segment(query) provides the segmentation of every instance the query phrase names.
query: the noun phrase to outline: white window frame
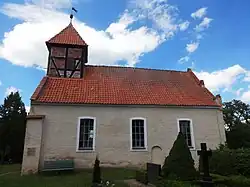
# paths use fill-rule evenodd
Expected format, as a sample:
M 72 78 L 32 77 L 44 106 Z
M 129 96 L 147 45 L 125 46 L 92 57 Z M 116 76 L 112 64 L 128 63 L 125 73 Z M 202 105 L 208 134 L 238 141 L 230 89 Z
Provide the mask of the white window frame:
M 191 139 L 192 146 L 190 147 L 189 145 L 189 149 L 191 150 L 195 150 L 195 140 L 194 135 L 193 124 L 192 119 L 188 118 L 178 118 L 177 121 L 178 134 L 180 132 L 180 128 L 179 121 L 186 120 L 186 121 L 190 121 L 190 125 Z
M 95 147 L 96 133 L 96 117 L 84 116 L 80 116 L 82 117 L 78 117 L 77 130 L 76 146 L 76 152 L 93 152 L 95 151 Z M 94 131 L 93 134 L 93 149 L 91 150 L 79 150 L 79 146 L 80 130 L 80 123 L 81 119 L 93 119 L 94 121 L 93 126 L 94 124 L 93 131 Z
M 146 151 L 148 150 L 147 137 L 148 139 L 147 130 L 147 125 L 146 118 L 140 117 L 132 117 L 134 118 L 130 118 L 130 151 L 138 151 L 138 152 L 142 151 Z M 144 122 L 144 141 L 145 149 L 133 149 L 132 140 L 132 121 L 134 120 L 143 120 Z

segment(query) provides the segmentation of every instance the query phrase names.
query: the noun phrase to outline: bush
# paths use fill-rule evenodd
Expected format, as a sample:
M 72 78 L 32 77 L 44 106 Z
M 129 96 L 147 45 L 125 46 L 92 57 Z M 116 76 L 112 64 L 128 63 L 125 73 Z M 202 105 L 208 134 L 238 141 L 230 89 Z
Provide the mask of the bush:
M 146 171 L 136 171 L 136 181 L 140 182 L 144 184 L 148 184 L 147 174 Z
M 197 178 L 198 174 L 194 166 L 194 160 L 193 160 L 189 149 L 187 145 L 183 134 L 179 133 L 168 156 L 167 158 L 166 156 L 165 162 L 162 169 L 163 173 L 163 176 L 168 179 L 181 180 L 185 181 L 186 180 L 193 180 Z
M 250 149 L 243 149 L 231 150 L 227 148 L 223 148 L 225 149 L 220 149 L 213 151 L 212 157 L 210 159 L 210 172 L 212 173 L 229 176 L 230 175 L 237 175 L 250 176 Z
M 93 178 L 92 182 L 96 184 L 100 184 L 101 182 L 101 175 L 100 162 L 98 158 L 96 156 L 93 172 Z

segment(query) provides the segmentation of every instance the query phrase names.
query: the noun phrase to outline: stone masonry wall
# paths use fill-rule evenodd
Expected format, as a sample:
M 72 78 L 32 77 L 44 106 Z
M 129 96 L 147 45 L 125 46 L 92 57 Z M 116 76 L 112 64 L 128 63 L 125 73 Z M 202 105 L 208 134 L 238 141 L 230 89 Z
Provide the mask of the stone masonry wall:
M 103 166 L 112 166 L 116 167 L 125 166 L 129 166 L 144 167 L 146 162 L 151 162 L 151 151 L 152 147 L 157 146 L 161 147 L 164 155 L 167 156 L 178 133 L 177 118 L 187 118 L 192 119 L 194 131 L 195 148 L 191 151 L 197 165 L 198 160 L 196 150 L 200 148 L 200 142 L 207 142 L 208 148 L 215 149 L 221 143 L 225 143 L 225 133 L 223 129 L 224 121 L 223 123 L 222 112 L 218 109 L 207 109 L 175 108 L 127 107 L 110 107 L 92 106 L 40 105 L 32 105 L 32 111 L 34 114 L 45 115 L 43 126 L 43 132 L 42 147 L 39 161 L 42 168 L 45 159 L 64 158 L 73 157 L 77 168 L 86 167 L 91 167 L 97 154 Z M 96 136 L 95 151 L 81 152 L 76 151 L 77 131 L 78 118 L 83 116 L 96 117 Z M 130 151 L 130 117 L 141 117 L 146 118 L 148 147 L 146 151 Z M 37 124 L 33 127 L 30 125 L 27 126 L 29 133 L 36 133 L 41 132 L 38 127 L 42 127 Z M 24 165 L 23 169 L 29 169 L 26 163 L 26 154 L 24 160 Z M 30 145 L 29 141 L 25 140 L 25 146 Z M 39 147 L 39 142 L 38 137 L 36 146 Z M 36 123 L 34 120 L 29 123 Z M 28 137 L 35 137 L 34 134 Z

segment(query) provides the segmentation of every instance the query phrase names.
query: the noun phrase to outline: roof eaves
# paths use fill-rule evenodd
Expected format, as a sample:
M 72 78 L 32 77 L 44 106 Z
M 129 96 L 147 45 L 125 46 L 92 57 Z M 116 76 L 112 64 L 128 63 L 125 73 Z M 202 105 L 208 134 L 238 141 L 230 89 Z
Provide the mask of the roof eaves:
M 146 107 L 180 107 L 197 108 L 220 108 L 220 106 L 216 104 L 212 105 L 193 105 L 175 104 L 177 105 L 171 104 L 117 104 L 95 103 L 83 103 L 65 102 L 50 102 L 36 101 L 32 103 L 34 104 L 43 105 L 75 105 L 80 106 L 78 105 L 90 106 L 94 106 L 92 105 L 99 106 L 104 106 L 102 105 L 109 106 L 118 106 L 135 107 L 139 107 L 137 106 Z

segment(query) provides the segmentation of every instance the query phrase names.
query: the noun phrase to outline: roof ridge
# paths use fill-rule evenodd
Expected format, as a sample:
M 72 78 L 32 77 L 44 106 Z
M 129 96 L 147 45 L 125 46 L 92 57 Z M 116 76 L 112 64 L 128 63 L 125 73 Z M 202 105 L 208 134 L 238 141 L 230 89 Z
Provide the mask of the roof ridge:
M 112 65 L 114 66 L 110 65 L 112 66 L 102 65 L 86 65 L 86 67 L 105 67 L 110 68 L 108 67 L 113 68 L 128 69 L 132 69 L 145 70 L 162 71 L 175 72 L 188 73 L 185 71 L 176 70 L 164 69 L 155 69 L 149 68 L 133 67 L 122 66 L 118 66 Z

